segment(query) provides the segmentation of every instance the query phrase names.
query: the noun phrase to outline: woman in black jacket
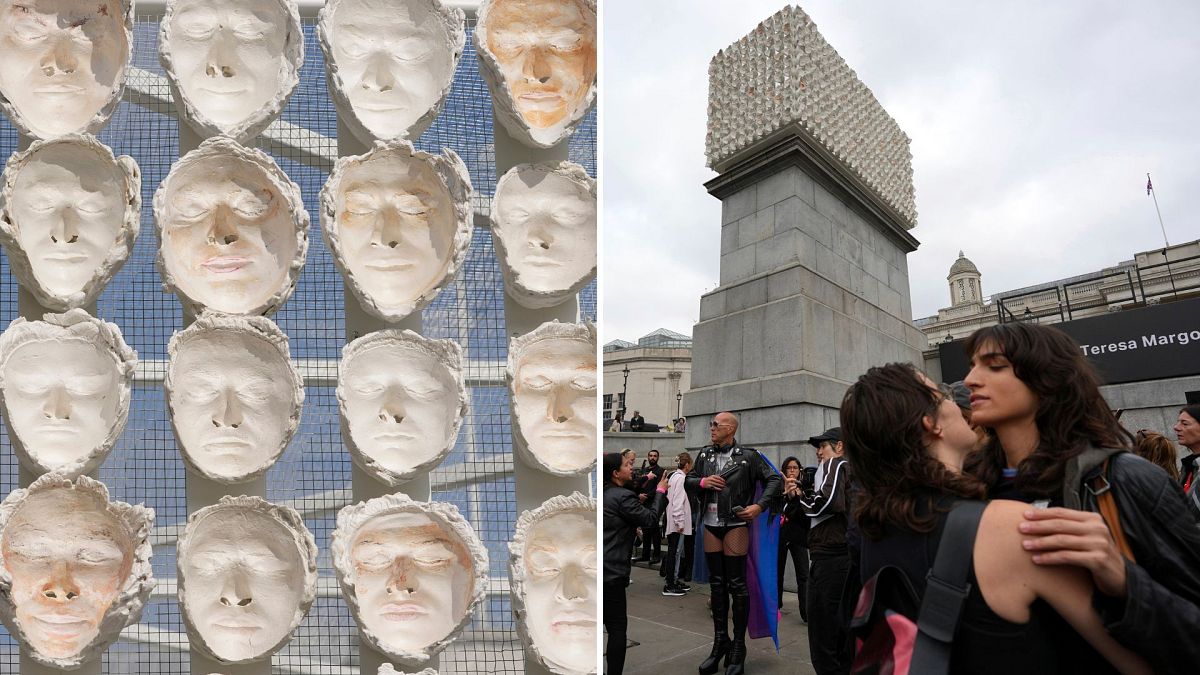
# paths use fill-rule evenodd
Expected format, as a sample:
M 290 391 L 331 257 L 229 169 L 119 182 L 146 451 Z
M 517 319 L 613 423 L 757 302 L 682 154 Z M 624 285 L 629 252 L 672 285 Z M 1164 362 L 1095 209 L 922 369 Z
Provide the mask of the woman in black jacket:
M 988 429 L 989 437 L 982 449 L 968 458 L 963 468 L 986 484 L 989 497 L 1017 499 L 1053 507 L 1028 510 L 1020 528 L 1033 561 L 1040 565 L 1075 565 L 1089 570 L 1097 589 L 1095 604 L 1111 636 L 1148 659 L 1159 673 L 1194 673 L 1200 652 L 1200 530 L 1179 486 L 1157 467 L 1128 451 L 1132 437 L 1118 423 L 1099 390 L 1099 377 L 1070 337 L 1055 328 L 1013 321 L 978 330 L 965 343 L 972 367 L 964 383 L 971 389 L 972 422 Z M 1121 531 L 1133 556 L 1124 558 L 1099 511 L 1099 496 L 1108 493 L 1114 497 Z
M 603 497 L 604 565 L 604 624 L 608 634 L 606 653 L 607 671 L 610 675 L 621 675 L 624 666 L 628 623 L 626 589 L 630 582 L 631 560 L 635 536 L 637 528 L 656 527 L 665 502 L 666 483 L 662 483 L 645 506 L 634 492 L 625 486 L 632 482 L 633 454 L 606 453 L 603 458 L 603 474 L 605 482 Z
M 788 456 L 781 465 L 781 473 L 784 478 L 782 520 L 780 535 L 777 574 L 779 594 L 778 606 L 782 608 L 783 604 L 782 597 L 787 558 L 790 553 L 795 571 L 800 614 L 801 620 L 807 623 L 806 589 L 809 560 L 806 542 L 809 526 L 809 519 L 805 514 L 799 500 L 802 491 L 801 480 L 803 470 L 797 456 Z

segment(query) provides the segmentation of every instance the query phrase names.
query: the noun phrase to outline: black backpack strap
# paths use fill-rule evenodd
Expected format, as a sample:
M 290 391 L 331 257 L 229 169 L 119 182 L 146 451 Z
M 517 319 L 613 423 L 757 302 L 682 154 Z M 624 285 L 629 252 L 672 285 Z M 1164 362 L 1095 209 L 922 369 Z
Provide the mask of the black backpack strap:
M 939 544 L 933 567 L 927 576 L 927 585 L 919 612 L 918 631 L 909 673 L 925 675 L 936 675 L 948 673 L 954 635 L 964 604 L 971 587 L 967 581 L 979 522 L 986 505 L 979 501 L 957 501 L 950 512 Z

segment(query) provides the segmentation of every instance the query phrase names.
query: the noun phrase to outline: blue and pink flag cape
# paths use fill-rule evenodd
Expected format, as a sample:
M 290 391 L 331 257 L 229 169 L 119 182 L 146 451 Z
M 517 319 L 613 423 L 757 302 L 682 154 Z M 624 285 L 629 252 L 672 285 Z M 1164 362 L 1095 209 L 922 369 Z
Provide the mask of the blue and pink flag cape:
M 767 509 L 751 523 L 747 561 L 747 582 L 749 593 L 749 619 L 747 631 L 751 640 L 771 636 L 778 653 L 779 648 L 778 633 L 779 616 L 777 567 L 780 532 L 780 520 L 778 514 Z M 699 583 L 708 583 L 708 572 L 703 547 L 703 518 L 697 518 L 698 525 L 695 540 L 694 570 L 693 579 Z M 763 490 L 760 484 L 756 489 L 754 501 L 761 499 Z M 765 455 L 760 455 L 777 473 L 779 472 Z

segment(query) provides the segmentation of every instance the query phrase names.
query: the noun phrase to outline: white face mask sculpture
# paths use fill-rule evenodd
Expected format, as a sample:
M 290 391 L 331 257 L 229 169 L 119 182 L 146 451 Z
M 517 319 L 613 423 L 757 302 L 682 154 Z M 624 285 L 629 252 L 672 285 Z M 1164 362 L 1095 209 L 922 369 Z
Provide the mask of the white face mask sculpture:
M 555 496 L 532 511 L 525 511 L 518 520 L 513 540 L 509 545 L 512 602 L 520 633 L 528 653 L 552 672 L 564 675 L 584 675 L 596 672 L 595 651 L 598 610 L 596 586 L 598 561 L 596 542 L 596 501 L 578 492 L 568 496 Z
M 14 153 L 7 162 L 0 191 L 0 238 L 19 283 L 31 292 L 42 306 L 59 311 L 90 305 L 127 260 L 139 230 L 141 198 L 140 169 L 129 156 L 115 157 L 110 149 L 91 136 L 69 135 L 50 141 L 35 141 L 27 151 Z
M 95 133 L 102 129 L 118 106 L 133 43 L 133 3 L 116 0 L 0 0 L 0 105 L 24 135 L 45 139 L 71 133 Z
M 90 316 L 80 308 L 61 314 L 46 314 L 43 321 L 14 320 L 0 337 L 0 393 L 4 419 L 17 459 L 36 476 L 52 471 L 71 476 L 92 472 L 106 459 L 126 425 L 137 354 L 125 343 L 118 326 Z
M 508 352 L 507 377 L 510 389 L 515 453 L 527 466 L 558 476 L 581 475 L 591 470 L 595 463 L 596 421 L 596 330 L 594 324 L 561 324 L 556 321 L 543 324 L 530 333 L 511 339 Z
M 298 9 L 295 0 L 168 0 L 160 26 L 159 56 L 183 118 L 202 137 L 225 135 L 247 144 L 278 117 L 299 81 L 299 72 L 303 62 L 303 36 Z
M 358 623 L 363 640 L 392 660 L 419 665 L 444 649 L 469 623 L 471 615 L 486 595 L 488 562 L 486 551 L 471 527 L 452 504 L 435 502 L 416 502 L 399 492 L 345 507 L 339 513 L 329 547 L 343 596 Z
M 264 474 L 283 453 L 299 425 L 304 394 L 302 378 L 290 360 L 288 337 L 266 317 L 240 317 L 206 313 L 185 330 L 175 333 L 168 346 L 169 360 L 164 384 L 171 421 L 185 463 L 192 470 L 213 481 L 228 484 L 248 481 Z
M 343 121 L 362 143 L 369 145 L 375 140 L 417 139 L 430 125 L 443 107 L 465 44 L 464 13 L 459 9 L 449 9 L 439 0 L 328 0 L 319 15 L 318 36 L 325 59 L 330 91 Z
M 594 0 L 485 0 L 480 5 L 474 38 L 482 75 L 492 94 L 496 118 L 513 137 L 532 147 L 547 148 L 556 145 L 571 134 L 595 101 L 597 63 L 596 40 L 596 4 Z
M 564 162 L 556 164 L 522 164 L 511 169 L 498 181 L 490 216 L 496 250 L 507 291 L 521 306 L 536 309 L 554 306 L 575 295 L 594 278 L 596 272 L 597 246 L 596 182 L 578 164 Z
M 306 257 L 309 217 L 304 208 L 299 189 L 266 153 L 240 146 L 230 139 L 214 136 L 176 162 L 154 196 L 154 210 L 160 241 L 157 265 L 166 290 L 176 293 L 188 312 L 198 316 L 206 307 L 226 314 L 272 314 L 291 295 Z
M 149 536 L 155 514 L 152 509 L 109 500 L 105 485 L 84 475 L 73 481 L 50 473 L 36 480 L 29 488 L 14 490 L 0 505 L 0 619 L 35 662 L 60 669 L 73 669 L 100 656 L 125 627 L 137 623 L 154 587 Z
M 462 348 L 454 341 L 428 339 L 410 331 L 384 330 L 370 333 L 351 342 L 343 350 L 337 390 L 343 438 L 355 463 L 366 472 L 390 487 L 394 487 L 439 464 L 452 449 L 467 411 L 467 399 Z
M 293 508 L 274 505 L 260 498 L 224 496 L 218 503 L 193 512 L 177 547 L 178 597 L 192 647 L 224 664 L 246 663 L 267 658 L 285 645 L 310 608 L 316 594 L 318 547 L 299 514 Z
M 379 143 L 367 154 L 339 159 L 321 192 L 321 219 L 324 236 L 349 289 L 368 313 L 388 322 L 396 322 L 429 304 L 444 287 L 454 280 L 470 246 L 473 224 L 470 181 L 465 164 L 451 149 L 439 156 L 416 150 L 406 140 L 389 143 Z

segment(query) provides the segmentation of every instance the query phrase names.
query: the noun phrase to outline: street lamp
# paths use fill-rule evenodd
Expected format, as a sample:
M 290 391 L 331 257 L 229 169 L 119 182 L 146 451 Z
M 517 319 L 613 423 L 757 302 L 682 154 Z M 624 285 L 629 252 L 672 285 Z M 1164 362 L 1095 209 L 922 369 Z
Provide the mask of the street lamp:
M 623 368 L 622 372 L 624 379 L 621 405 L 620 412 L 622 419 L 624 419 L 626 411 L 628 378 L 630 373 L 630 371 L 627 364 Z
M 677 403 L 677 414 L 676 419 L 679 419 L 681 416 L 681 405 L 682 393 L 678 390 L 676 395 Z

